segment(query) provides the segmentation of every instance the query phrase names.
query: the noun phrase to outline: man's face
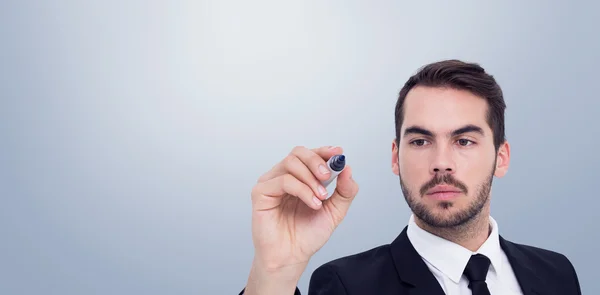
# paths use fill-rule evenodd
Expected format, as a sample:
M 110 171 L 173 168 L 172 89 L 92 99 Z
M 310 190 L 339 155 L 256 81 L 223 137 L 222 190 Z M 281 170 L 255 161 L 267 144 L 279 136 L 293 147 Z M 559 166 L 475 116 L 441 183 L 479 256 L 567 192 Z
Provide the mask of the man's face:
M 467 91 L 445 88 L 436 88 L 417 86 L 409 92 L 404 103 L 404 117 L 399 144 L 393 143 L 393 153 L 392 160 L 393 170 L 400 178 L 401 187 L 408 205 L 417 217 L 433 227 L 449 227 L 461 225 L 475 216 L 487 205 L 494 174 L 499 177 L 503 176 L 508 166 L 508 143 L 503 144 L 497 154 L 494 147 L 492 131 L 486 120 L 488 106 L 485 100 Z

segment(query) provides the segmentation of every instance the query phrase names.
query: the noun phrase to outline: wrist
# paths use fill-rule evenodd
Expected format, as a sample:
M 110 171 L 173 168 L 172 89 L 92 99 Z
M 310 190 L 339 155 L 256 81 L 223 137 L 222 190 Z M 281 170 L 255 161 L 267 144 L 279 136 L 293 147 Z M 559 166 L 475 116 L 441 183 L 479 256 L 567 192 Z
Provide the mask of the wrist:
M 250 295 L 254 295 L 258 294 L 263 295 L 278 294 L 276 295 L 287 294 L 293 295 L 299 280 L 307 265 L 307 263 L 303 263 L 277 267 L 269 267 L 260 263 L 255 259 L 252 264 L 250 273 L 244 294 Z

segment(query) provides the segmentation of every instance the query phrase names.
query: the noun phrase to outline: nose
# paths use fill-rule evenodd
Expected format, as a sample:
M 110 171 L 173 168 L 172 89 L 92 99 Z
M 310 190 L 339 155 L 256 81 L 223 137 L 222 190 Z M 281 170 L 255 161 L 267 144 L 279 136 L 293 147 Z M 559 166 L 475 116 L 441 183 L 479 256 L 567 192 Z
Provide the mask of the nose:
M 455 173 L 456 169 L 455 163 L 453 159 L 452 153 L 452 149 L 444 146 L 440 146 L 435 150 L 434 158 L 430 166 L 430 172 L 432 175 L 439 174 L 447 174 L 447 173 L 451 174 Z

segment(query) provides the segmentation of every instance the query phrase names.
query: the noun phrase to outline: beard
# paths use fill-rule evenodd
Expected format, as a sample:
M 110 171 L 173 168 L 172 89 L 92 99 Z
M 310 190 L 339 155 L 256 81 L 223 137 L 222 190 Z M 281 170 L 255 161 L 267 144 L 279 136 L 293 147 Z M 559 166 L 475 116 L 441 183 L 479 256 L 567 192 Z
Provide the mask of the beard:
M 493 179 L 494 169 L 492 173 L 480 184 L 476 187 L 475 194 L 475 198 L 470 202 L 466 208 L 455 213 L 448 217 L 437 216 L 424 204 L 419 202 L 428 190 L 440 184 L 452 185 L 461 190 L 467 196 L 469 192 L 468 188 L 464 183 L 454 178 L 453 174 L 437 174 L 433 179 L 422 185 L 419 191 L 419 195 L 414 195 L 412 191 L 407 187 L 403 180 L 401 175 L 399 175 L 401 188 L 406 201 L 412 212 L 420 219 L 431 227 L 440 228 L 448 228 L 461 226 L 473 219 L 482 211 L 489 198 Z M 452 201 L 442 201 L 437 204 L 442 210 L 447 210 L 455 205 Z M 496 160 L 493 166 L 495 169 Z

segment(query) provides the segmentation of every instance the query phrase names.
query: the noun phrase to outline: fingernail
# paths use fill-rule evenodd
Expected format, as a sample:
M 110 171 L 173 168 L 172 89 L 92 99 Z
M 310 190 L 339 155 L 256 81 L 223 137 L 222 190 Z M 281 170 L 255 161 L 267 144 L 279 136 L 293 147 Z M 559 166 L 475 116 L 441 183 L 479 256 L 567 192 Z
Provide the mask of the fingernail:
M 319 193 L 322 195 L 326 195 L 327 193 L 327 192 L 323 186 L 319 186 L 318 189 Z
M 326 174 L 330 173 L 328 169 L 323 165 L 319 165 L 319 170 L 322 174 Z
M 330 150 L 335 149 L 338 147 L 336 146 L 330 146 L 329 148 Z
M 313 202 L 318 206 L 319 206 L 323 203 L 315 196 L 313 196 Z

